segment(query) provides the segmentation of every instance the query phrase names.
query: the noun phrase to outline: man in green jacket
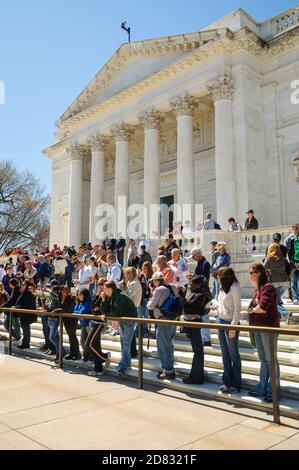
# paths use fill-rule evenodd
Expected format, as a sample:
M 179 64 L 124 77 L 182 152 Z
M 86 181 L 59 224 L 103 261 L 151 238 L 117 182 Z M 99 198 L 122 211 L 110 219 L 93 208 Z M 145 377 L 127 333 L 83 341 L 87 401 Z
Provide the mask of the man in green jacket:
M 134 303 L 126 294 L 116 287 L 116 284 L 112 281 L 107 281 L 104 286 L 104 291 L 102 295 L 102 308 L 103 314 L 107 317 L 128 317 L 137 318 L 137 309 Z M 120 322 L 120 329 L 121 353 L 121 359 L 117 369 L 118 374 L 121 376 L 125 374 L 127 370 L 131 365 L 131 346 L 134 334 L 135 322 Z

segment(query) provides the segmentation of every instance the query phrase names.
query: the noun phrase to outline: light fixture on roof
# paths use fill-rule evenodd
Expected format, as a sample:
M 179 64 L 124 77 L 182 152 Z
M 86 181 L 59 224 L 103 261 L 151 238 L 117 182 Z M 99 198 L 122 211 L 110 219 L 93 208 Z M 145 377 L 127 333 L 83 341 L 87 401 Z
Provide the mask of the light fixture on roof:
M 128 41 L 130 44 L 131 40 L 131 27 L 126 27 L 127 22 L 125 21 L 121 23 L 121 29 L 125 30 L 128 34 Z

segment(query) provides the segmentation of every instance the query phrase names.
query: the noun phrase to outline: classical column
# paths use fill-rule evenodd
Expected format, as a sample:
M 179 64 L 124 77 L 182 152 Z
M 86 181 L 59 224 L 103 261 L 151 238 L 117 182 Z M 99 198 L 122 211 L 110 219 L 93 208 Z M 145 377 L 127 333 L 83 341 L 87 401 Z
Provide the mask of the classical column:
M 139 117 L 144 126 L 144 197 L 145 221 L 144 231 L 150 239 L 154 233 L 159 231 L 159 216 L 158 209 L 160 202 L 160 157 L 159 152 L 160 148 L 159 137 L 160 124 L 164 119 L 163 115 L 157 111 L 152 110 Z
M 177 203 L 182 213 L 181 218 L 190 219 L 191 223 L 194 223 L 195 186 L 194 163 L 193 121 L 193 111 L 198 102 L 195 98 L 188 94 L 178 97 L 170 102 L 171 106 L 175 111 L 177 116 Z
M 82 241 L 82 198 L 83 176 L 83 161 L 85 154 L 85 147 L 79 144 L 75 144 L 70 147 L 67 150 L 70 156 L 70 176 L 69 199 L 69 231 L 68 242 L 70 246 L 74 245 L 77 249 L 81 245 Z
M 106 138 L 100 135 L 96 135 L 89 139 L 89 143 L 91 150 L 92 161 L 91 164 L 91 175 L 90 198 L 90 218 L 89 241 L 93 244 L 99 243 L 99 240 L 96 235 L 96 209 L 99 205 L 104 204 L 104 191 L 105 169 L 105 152 L 108 141 Z
M 236 217 L 236 188 L 235 173 L 234 154 L 233 131 L 232 108 L 233 91 L 234 89 L 232 80 L 228 75 L 224 75 L 217 80 L 209 84 L 208 89 L 213 97 L 215 105 L 215 149 L 216 171 L 216 190 L 217 212 L 217 221 L 223 229 L 227 228 L 229 217 Z
M 129 202 L 129 142 L 131 134 L 134 132 L 131 126 L 124 123 L 112 128 L 112 133 L 115 139 L 116 145 L 115 172 L 115 187 L 114 196 L 115 218 L 115 235 L 120 232 L 125 236 L 127 225 L 127 210 Z

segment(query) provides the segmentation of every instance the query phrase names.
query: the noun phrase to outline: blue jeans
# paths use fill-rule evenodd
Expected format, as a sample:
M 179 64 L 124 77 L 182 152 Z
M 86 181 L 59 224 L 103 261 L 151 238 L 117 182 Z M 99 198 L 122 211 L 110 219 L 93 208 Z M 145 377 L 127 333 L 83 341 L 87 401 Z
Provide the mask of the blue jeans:
M 12 335 L 15 341 L 19 341 L 21 339 L 21 335 L 20 322 L 18 317 L 13 316 L 12 319 Z M 4 327 L 8 332 L 9 330 L 9 314 L 5 314 L 4 321 Z
M 255 392 L 262 397 L 268 396 L 266 397 L 272 398 L 272 391 L 271 370 L 270 347 L 270 334 L 268 333 L 254 332 L 254 338 L 259 358 L 261 362 L 260 375 L 260 380 L 258 384 L 255 388 Z M 280 373 L 279 364 L 276 358 L 276 381 L 280 389 Z M 275 341 L 275 356 L 277 359 L 277 349 L 278 335 L 274 335 Z M 280 397 L 280 390 L 277 396 Z
M 229 330 L 218 330 L 218 336 L 222 354 L 222 359 L 224 371 L 222 379 L 225 386 L 229 388 L 233 387 L 240 391 L 242 384 L 241 357 L 239 351 L 239 332 L 236 332 L 235 337 L 232 339 L 229 338 Z M 231 322 L 218 321 L 218 323 L 229 324 Z
M 156 337 L 157 343 L 157 347 L 160 358 L 161 365 L 164 370 L 170 372 L 174 370 L 174 352 L 173 341 L 175 337 L 176 333 L 176 326 L 161 325 L 157 325 Z
M 145 300 L 142 305 L 138 306 L 137 308 L 137 312 L 138 318 L 146 318 L 146 319 L 150 317 L 149 311 L 147 308 L 147 304 L 148 300 Z M 148 326 L 147 324 L 143 324 L 143 335 L 148 335 L 149 331 Z M 137 327 L 136 325 L 136 329 L 137 331 Z
M 42 318 L 42 325 L 43 333 L 45 341 L 45 347 L 46 347 L 52 351 L 50 352 L 54 352 L 55 354 L 55 348 L 49 337 L 50 333 L 50 328 L 48 322 L 48 317 L 47 315 L 43 315 Z
M 213 297 L 213 298 L 218 299 L 219 293 L 219 285 L 218 278 L 214 278 L 213 285 L 212 293 Z
M 83 352 L 83 360 L 86 362 L 91 360 L 92 359 L 92 355 L 90 353 L 89 348 L 85 347 L 87 346 L 86 343 L 88 336 L 90 332 L 90 326 L 89 324 L 87 325 L 81 325 L 81 329 L 80 342 Z
M 186 328 L 187 337 L 190 339 L 192 347 L 194 354 L 192 362 L 192 367 L 190 372 L 189 377 L 192 381 L 192 382 L 200 384 L 204 382 L 204 351 L 202 338 L 201 333 L 201 328 Z
M 293 301 L 296 300 L 298 300 L 299 302 L 299 270 L 297 269 L 298 270 L 294 270 L 292 274 L 291 283 L 292 297 Z
M 211 342 L 211 337 L 210 330 L 207 328 L 203 328 L 201 329 L 201 333 L 202 341 L 205 342 Z M 202 316 L 202 321 L 206 323 L 209 323 L 209 314 L 205 314 L 207 315 Z
M 95 295 L 97 286 L 97 282 L 95 281 L 89 285 L 90 298 L 91 296 L 92 300 Z
M 58 356 L 59 352 L 59 332 L 58 334 L 59 321 L 56 319 L 52 319 L 48 317 L 49 335 L 49 339 L 50 341 L 53 345 L 55 349 L 56 356 Z
M 120 331 L 121 353 L 121 359 L 118 368 L 122 370 L 127 370 L 131 365 L 131 346 L 133 338 L 135 331 L 135 322 L 120 322 Z
M 281 319 L 285 319 L 284 320 L 288 318 L 289 313 L 285 306 L 284 306 L 282 301 L 282 297 L 285 291 L 285 287 L 281 287 L 275 287 L 277 299 L 277 308 Z

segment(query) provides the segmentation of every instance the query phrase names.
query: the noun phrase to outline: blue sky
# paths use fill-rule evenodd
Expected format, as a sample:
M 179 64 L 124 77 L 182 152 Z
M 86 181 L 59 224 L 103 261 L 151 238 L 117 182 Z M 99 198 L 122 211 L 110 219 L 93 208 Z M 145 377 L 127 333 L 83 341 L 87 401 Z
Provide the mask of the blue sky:
M 132 28 L 132 41 L 155 37 L 197 31 L 239 7 L 245 10 L 258 21 L 263 21 L 293 6 L 297 2 L 284 0 L 272 2 L 264 0 L 213 0 L 207 1 L 195 0 L 17 0 L 2 0 L 0 12 L 0 38 L 1 42 L 0 63 L 0 80 L 6 84 L 6 104 L 0 106 L 0 159 L 12 159 L 20 169 L 30 169 L 50 190 L 50 162 L 41 154 L 41 150 L 52 143 L 52 134 L 55 129 L 54 122 L 65 110 L 82 90 L 89 81 L 122 43 L 126 41 L 126 33 L 120 29 L 120 23 L 126 19 Z

